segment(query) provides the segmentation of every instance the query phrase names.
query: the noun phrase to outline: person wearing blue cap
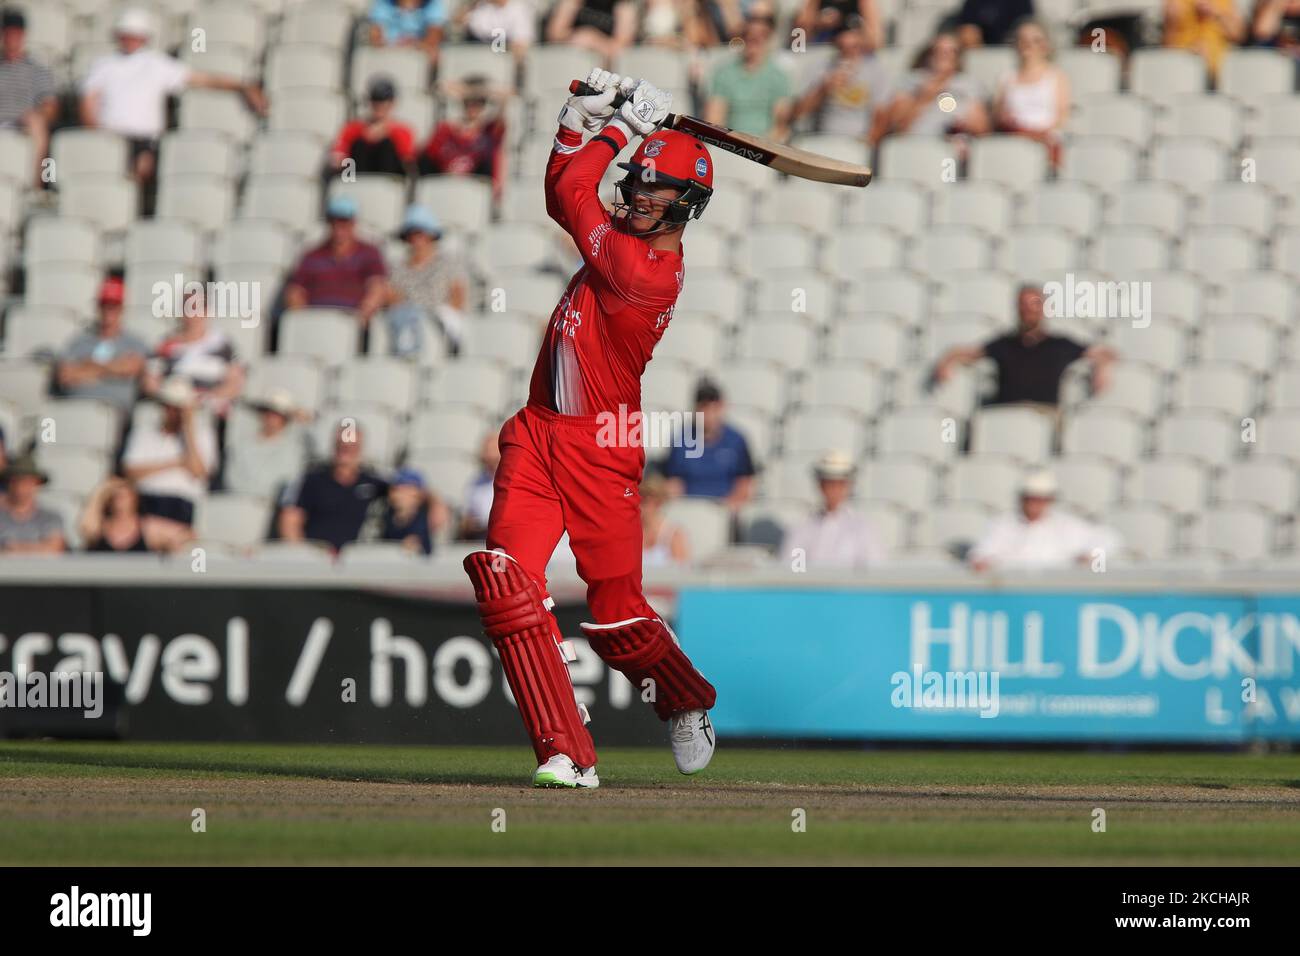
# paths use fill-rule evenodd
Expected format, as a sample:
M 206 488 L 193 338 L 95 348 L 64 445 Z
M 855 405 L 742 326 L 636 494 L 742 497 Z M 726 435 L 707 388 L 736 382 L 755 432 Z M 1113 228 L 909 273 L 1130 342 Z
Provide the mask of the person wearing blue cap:
M 337 308 L 353 311 L 364 328 L 382 306 L 387 288 L 387 269 L 381 252 L 376 246 L 360 239 L 356 232 L 357 202 L 345 193 L 337 193 L 329 198 L 326 210 L 329 233 L 324 242 L 306 252 L 297 264 L 286 285 L 284 297 L 286 310 L 309 308 Z
M 386 506 L 382 521 L 381 539 L 389 541 L 400 541 L 407 549 L 428 555 L 433 551 L 433 534 L 447 523 L 449 515 L 448 510 L 438 497 L 428 490 L 420 472 L 412 468 L 402 468 L 394 474 L 389 484 Z
M 408 253 L 404 261 L 393 267 L 388 287 L 385 313 L 389 328 L 390 350 L 395 354 L 419 354 L 423 349 L 425 330 L 431 322 L 438 327 L 451 353 L 457 354 L 464 331 L 464 314 L 468 293 L 464 270 L 456 260 L 440 249 L 442 230 L 438 217 L 425 206 L 415 204 L 408 207 L 399 232 L 407 247 Z

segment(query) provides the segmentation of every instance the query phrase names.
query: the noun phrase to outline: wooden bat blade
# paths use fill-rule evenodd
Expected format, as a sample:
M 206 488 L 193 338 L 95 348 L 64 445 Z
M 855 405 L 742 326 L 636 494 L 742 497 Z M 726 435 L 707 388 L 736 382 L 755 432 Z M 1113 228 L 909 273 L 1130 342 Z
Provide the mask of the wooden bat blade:
M 873 173 L 869 167 L 825 156 L 806 150 L 717 126 L 690 116 L 673 116 L 672 128 L 691 135 L 707 144 L 795 177 L 832 184 L 865 187 L 871 182 Z
M 792 176 L 831 184 L 865 187 L 871 182 L 873 173 L 870 167 L 836 159 L 719 126 L 687 115 L 669 114 L 662 126 L 684 132 L 709 145 Z M 569 85 L 572 94 L 589 95 L 596 92 L 582 81 L 575 80 Z M 614 101 L 615 106 L 621 105 L 623 98 L 620 94 Z

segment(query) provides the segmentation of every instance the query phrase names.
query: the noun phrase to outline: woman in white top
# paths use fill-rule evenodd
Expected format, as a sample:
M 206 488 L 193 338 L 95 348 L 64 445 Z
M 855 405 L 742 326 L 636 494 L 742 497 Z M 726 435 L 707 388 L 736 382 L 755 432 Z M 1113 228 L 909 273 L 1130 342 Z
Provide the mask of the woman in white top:
M 665 567 L 673 565 L 683 565 L 689 562 L 689 546 L 685 529 L 668 521 L 662 510 L 668 496 L 666 481 L 661 476 L 651 475 L 644 480 L 640 488 L 643 535 L 643 567 Z
M 1061 133 L 1069 117 L 1071 97 L 1069 80 L 1063 70 L 1053 64 L 1053 50 L 1046 30 L 1036 21 L 1029 20 L 1022 23 L 1016 30 L 1014 43 L 1018 56 L 1017 69 L 1002 79 L 994 103 L 994 121 L 998 131 L 1029 137 L 1047 145 L 1053 167 L 1059 163 Z

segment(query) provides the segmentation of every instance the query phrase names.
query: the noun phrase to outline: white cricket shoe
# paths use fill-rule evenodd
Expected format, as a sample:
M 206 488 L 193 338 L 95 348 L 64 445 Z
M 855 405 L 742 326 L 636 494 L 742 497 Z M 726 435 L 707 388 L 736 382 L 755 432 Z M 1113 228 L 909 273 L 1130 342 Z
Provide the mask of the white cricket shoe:
M 550 758 L 535 771 L 533 778 L 533 786 L 540 788 L 599 788 L 599 780 L 595 767 L 579 768 L 569 757 L 558 753 Z
M 705 768 L 712 758 L 716 744 L 715 734 L 706 710 L 695 709 L 674 714 L 669 721 L 669 736 L 675 762 L 680 772 L 687 775 L 694 774 Z

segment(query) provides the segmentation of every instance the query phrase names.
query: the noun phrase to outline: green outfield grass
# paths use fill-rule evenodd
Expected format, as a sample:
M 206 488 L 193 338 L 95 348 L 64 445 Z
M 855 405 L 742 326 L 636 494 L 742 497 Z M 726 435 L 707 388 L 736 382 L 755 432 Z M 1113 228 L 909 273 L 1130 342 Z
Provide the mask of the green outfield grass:
M 722 749 L 706 774 L 687 779 L 676 773 L 666 749 L 602 751 L 600 791 L 536 791 L 525 786 L 532 755 L 522 748 L 461 748 L 44 742 L 0 742 L 0 864 L 543 863 L 1079 863 L 1300 864 L 1300 755 L 752 750 Z M 206 811 L 206 833 L 191 831 L 193 809 Z M 1094 810 L 1106 811 L 1106 833 L 1093 832 Z M 800 815 L 807 823 L 802 833 L 792 825 Z

